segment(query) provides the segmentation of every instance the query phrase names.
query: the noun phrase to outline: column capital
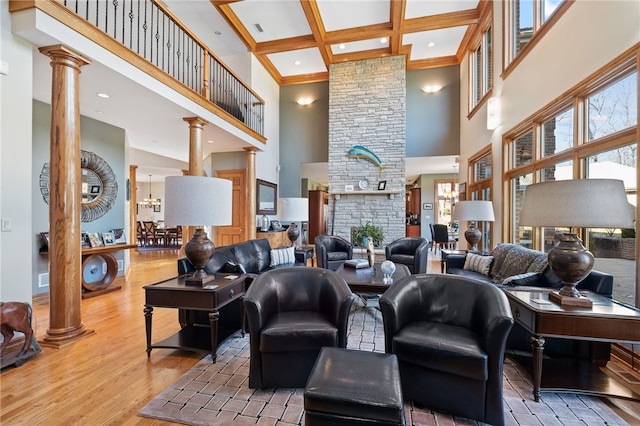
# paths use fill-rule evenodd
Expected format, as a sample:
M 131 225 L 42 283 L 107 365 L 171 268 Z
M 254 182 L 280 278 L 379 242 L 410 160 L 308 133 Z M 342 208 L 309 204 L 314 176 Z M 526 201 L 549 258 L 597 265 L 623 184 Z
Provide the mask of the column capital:
M 75 62 L 78 67 L 90 64 L 91 60 L 88 59 L 76 52 L 63 45 L 59 44 L 60 45 L 54 45 L 46 46 L 39 48 L 40 53 L 49 56 L 52 60 L 64 58 Z
M 188 123 L 192 126 L 199 126 L 201 127 L 206 125 L 210 123 L 209 122 L 199 117 L 195 116 L 196 117 L 183 117 L 183 121 L 184 121 Z

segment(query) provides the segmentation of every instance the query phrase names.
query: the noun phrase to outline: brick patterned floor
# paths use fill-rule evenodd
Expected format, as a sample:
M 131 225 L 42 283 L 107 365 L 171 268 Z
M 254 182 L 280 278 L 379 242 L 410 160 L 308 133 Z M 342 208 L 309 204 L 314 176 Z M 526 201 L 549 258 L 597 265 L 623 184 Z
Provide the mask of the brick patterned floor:
M 249 337 L 242 337 L 238 334 L 219 347 L 217 364 L 212 364 L 210 356 L 206 356 L 179 380 L 163 392 L 140 411 L 139 415 L 193 425 L 261 425 L 268 426 L 304 425 L 303 394 L 304 389 L 270 389 L 254 390 L 248 388 L 249 352 Z M 543 392 L 539 403 L 533 402 L 531 382 L 518 365 L 506 358 L 504 372 L 504 405 L 506 425 L 628 425 L 601 398 L 589 396 Z M 350 315 L 348 348 L 369 351 L 384 352 L 384 335 L 381 313 L 373 307 L 362 308 L 362 304 Z M 415 407 L 409 402 L 405 402 L 405 414 L 408 425 L 479 425 L 476 421 L 456 417 Z

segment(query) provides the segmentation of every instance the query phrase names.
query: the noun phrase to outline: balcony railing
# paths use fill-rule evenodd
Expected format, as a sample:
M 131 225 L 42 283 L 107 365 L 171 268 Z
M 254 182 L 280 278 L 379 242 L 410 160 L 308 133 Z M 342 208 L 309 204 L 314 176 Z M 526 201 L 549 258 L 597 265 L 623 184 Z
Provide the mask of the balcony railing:
M 151 0 L 57 0 L 68 9 L 127 47 L 190 89 L 218 106 L 257 133 L 263 136 L 264 126 L 264 101 L 238 78 L 205 46 L 198 40 L 162 6 Z

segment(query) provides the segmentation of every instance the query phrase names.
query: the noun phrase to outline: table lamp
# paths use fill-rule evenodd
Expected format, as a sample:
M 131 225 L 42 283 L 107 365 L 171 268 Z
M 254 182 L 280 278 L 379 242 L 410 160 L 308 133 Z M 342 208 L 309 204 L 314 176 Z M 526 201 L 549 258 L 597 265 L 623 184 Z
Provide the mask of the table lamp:
M 186 278 L 185 282 L 189 285 L 205 285 L 216 277 L 207 274 L 204 268 L 213 254 L 215 247 L 203 227 L 211 225 L 232 225 L 232 184 L 231 180 L 199 176 L 170 176 L 165 179 L 165 223 L 174 226 L 197 226 L 192 238 L 185 246 L 184 249 L 187 259 L 192 263 L 196 270 L 192 276 Z
M 471 221 L 471 223 L 464 234 L 466 240 L 471 246 L 471 250 L 477 250 L 478 244 L 482 235 L 481 231 L 477 227 L 477 221 L 495 221 L 495 218 L 491 201 L 472 200 L 468 201 L 458 201 L 455 205 L 452 219 L 460 221 Z
M 548 252 L 548 263 L 555 274 L 562 280 L 563 286 L 559 292 L 550 293 L 549 298 L 558 304 L 586 307 L 591 307 L 592 303 L 588 298 L 581 296 L 575 286 L 588 275 L 593 267 L 594 259 L 592 253 L 585 248 L 577 234 L 571 232 L 571 228 L 632 228 L 633 224 L 623 181 L 613 179 L 577 179 L 574 180 L 551 181 L 528 185 L 525 191 L 524 200 L 520 214 L 519 226 L 554 227 L 568 227 L 570 232 L 564 233 L 557 245 Z
M 278 198 L 278 211 L 280 220 L 285 221 L 290 221 L 291 223 L 287 230 L 287 235 L 291 242 L 293 247 L 300 234 L 300 230 L 297 226 L 295 222 L 303 222 L 308 221 L 309 212 L 308 205 L 308 198 Z

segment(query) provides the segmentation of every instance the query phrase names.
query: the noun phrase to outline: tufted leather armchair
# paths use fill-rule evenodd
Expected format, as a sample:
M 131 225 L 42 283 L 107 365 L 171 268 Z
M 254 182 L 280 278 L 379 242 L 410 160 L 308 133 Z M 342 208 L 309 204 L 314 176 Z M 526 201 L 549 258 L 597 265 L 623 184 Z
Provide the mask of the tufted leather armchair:
M 345 348 L 347 341 L 347 328 L 348 316 L 355 297 L 343 279 L 333 272 L 325 269 L 300 267 L 290 267 L 267 271 L 259 275 L 245 293 L 244 304 L 250 338 L 250 355 L 249 388 L 297 388 L 304 387 L 321 348 L 325 346 Z
M 402 389 L 404 397 L 428 408 L 498 426 L 504 425 L 503 400 L 503 359 L 507 337 L 514 321 L 504 292 L 492 285 L 467 278 L 445 275 L 426 274 L 408 276 L 392 285 L 383 295 L 380 300 L 385 336 L 385 352 L 397 354 L 399 362 Z
M 386 259 L 396 263 L 406 264 L 412 274 L 422 274 L 427 272 L 427 262 L 429 250 L 429 244 L 427 240 L 421 237 L 406 237 L 394 241 L 385 247 Z
M 352 259 L 353 255 L 353 247 L 351 243 L 342 237 L 326 235 L 319 235 L 314 240 L 318 265 L 321 268 L 330 269 L 334 271 L 347 260 Z

